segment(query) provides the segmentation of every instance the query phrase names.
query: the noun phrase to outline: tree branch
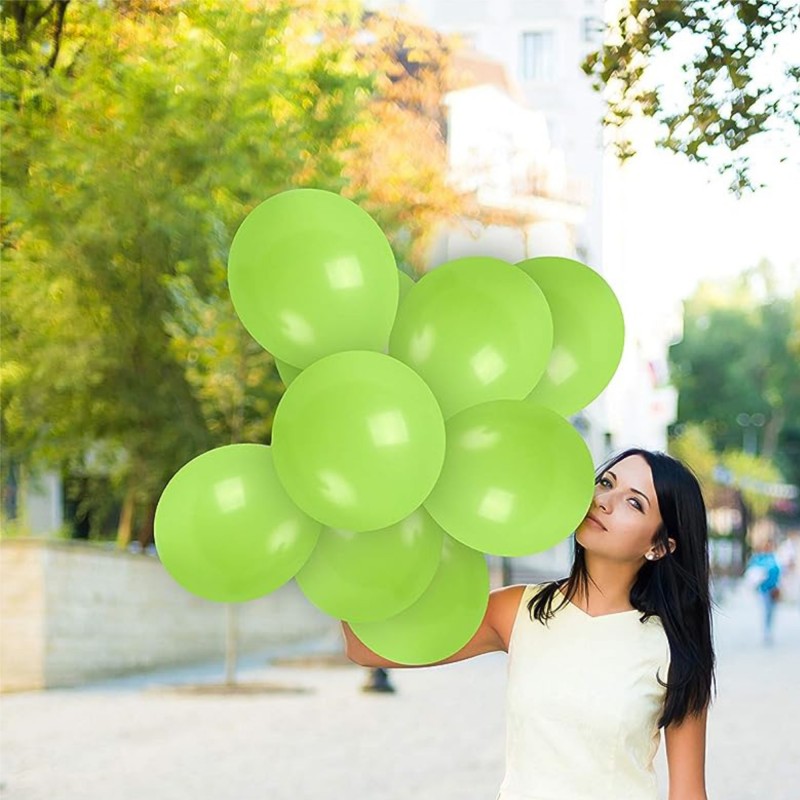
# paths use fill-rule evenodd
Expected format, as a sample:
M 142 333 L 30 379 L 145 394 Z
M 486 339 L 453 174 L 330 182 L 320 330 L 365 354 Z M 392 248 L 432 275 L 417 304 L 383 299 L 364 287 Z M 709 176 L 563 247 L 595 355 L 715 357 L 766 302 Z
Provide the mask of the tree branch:
M 53 52 L 48 62 L 47 71 L 51 71 L 55 66 L 60 49 L 60 43 L 64 25 L 64 21 L 66 10 L 70 0 L 58 0 L 58 11 L 53 36 Z
M 35 29 L 44 17 L 48 15 L 55 5 L 57 0 L 51 0 L 50 4 L 33 20 L 30 26 L 30 30 Z

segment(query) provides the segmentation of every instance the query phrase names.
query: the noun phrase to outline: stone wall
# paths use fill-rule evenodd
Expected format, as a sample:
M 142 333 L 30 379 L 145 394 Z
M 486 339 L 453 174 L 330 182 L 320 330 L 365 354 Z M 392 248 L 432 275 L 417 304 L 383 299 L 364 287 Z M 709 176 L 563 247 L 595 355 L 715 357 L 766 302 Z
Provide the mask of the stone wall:
M 155 556 L 131 554 L 84 543 L 23 539 L 0 541 L 0 691 L 15 691 L 74 685 L 122 674 L 224 658 L 227 606 L 197 598 L 175 583 Z M 339 623 L 314 608 L 305 598 L 293 581 L 265 597 L 237 606 L 238 651 L 246 654 L 332 635 Z

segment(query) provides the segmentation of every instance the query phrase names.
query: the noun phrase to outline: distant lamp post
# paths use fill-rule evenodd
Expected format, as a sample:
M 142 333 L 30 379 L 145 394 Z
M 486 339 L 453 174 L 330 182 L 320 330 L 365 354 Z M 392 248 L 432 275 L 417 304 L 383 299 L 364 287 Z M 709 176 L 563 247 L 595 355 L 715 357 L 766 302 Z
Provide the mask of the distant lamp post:
M 742 448 L 745 453 L 757 455 L 757 428 L 763 427 L 766 421 L 765 415 L 759 412 L 753 414 L 741 413 L 736 417 L 737 424 L 743 428 L 743 443 Z

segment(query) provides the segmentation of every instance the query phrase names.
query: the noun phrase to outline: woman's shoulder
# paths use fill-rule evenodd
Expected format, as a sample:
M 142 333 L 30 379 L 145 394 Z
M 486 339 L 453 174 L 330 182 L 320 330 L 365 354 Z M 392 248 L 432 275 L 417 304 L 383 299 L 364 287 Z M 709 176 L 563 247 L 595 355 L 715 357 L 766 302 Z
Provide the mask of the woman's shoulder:
M 509 588 L 514 588 L 518 599 L 518 606 L 526 605 L 544 591 L 548 587 L 552 585 L 553 581 L 544 581 L 546 582 L 527 584 L 519 584 Z
M 522 605 L 523 600 L 530 595 L 531 585 L 523 584 L 511 584 L 513 585 L 503 586 L 492 590 L 491 597 L 494 604 L 502 607 L 506 613 L 512 614 L 516 614 L 517 609 Z
M 523 609 L 547 584 L 513 584 L 495 589 L 490 593 L 490 605 L 496 617 L 504 619 L 509 629 L 522 608 Z
M 490 612 L 495 620 L 509 633 L 516 619 L 524 611 L 528 615 L 528 606 L 545 588 L 551 585 L 552 581 L 542 583 L 524 584 L 515 584 L 494 589 L 490 594 Z
M 492 595 L 501 594 L 506 597 L 515 598 L 520 601 L 524 598 L 530 598 L 537 595 L 552 582 L 548 581 L 543 583 L 523 584 L 513 584 L 501 587 L 492 591 Z

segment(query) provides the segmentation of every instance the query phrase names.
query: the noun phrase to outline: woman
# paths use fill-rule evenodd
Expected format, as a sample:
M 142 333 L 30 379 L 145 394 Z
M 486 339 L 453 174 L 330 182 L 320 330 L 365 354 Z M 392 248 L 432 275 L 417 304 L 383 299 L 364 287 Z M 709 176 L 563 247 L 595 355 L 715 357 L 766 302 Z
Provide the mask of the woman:
M 514 585 L 492 591 L 484 619 L 469 643 L 439 664 L 454 662 L 493 651 L 508 651 L 507 738 L 506 774 L 497 800 L 655 800 L 659 796 L 652 764 L 659 743 L 660 729 L 665 731 L 670 800 L 707 800 L 705 781 L 706 718 L 714 680 L 706 516 L 700 485 L 686 466 L 664 454 L 632 448 L 615 457 L 598 472 L 592 506 L 575 533 L 575 559 L 568 578 L 531 586 Z M 343 621 L 348 658 L 364 666 L 401 667 L 366 648 Z

